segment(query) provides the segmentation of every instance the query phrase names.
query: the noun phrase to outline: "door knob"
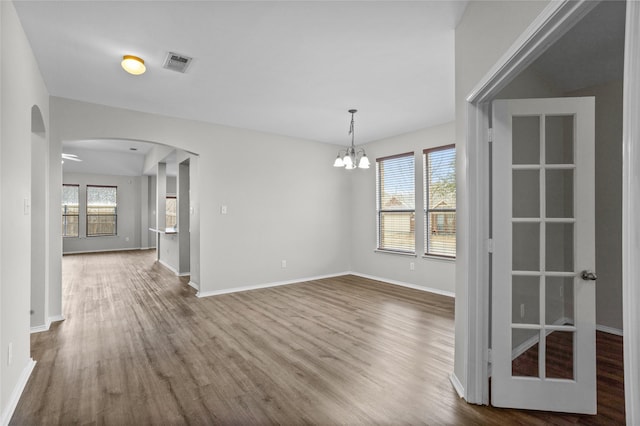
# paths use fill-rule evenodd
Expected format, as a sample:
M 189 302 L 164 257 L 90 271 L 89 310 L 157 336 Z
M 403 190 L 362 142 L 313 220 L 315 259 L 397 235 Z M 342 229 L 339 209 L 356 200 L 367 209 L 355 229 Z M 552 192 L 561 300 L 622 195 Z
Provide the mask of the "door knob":
M 597 280 L 597 276 L 594 272 L 586 270 L 583 270 L 581 273 L 581 278 L 584 280 L 590 280 L 594 281 Z

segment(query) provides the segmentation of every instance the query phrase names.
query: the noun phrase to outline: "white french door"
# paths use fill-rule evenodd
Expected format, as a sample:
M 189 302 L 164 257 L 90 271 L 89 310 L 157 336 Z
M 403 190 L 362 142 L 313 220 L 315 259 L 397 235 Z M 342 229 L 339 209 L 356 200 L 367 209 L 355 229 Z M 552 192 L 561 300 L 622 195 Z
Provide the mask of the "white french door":
M 493 231 L 492 282 L 492 363 L 491 400 L 493 406 L 554 411 L 596 414 L 595 301 L 595 199 L 594 117 L 595 99 L 591 98 L 574 98 L 498 100 L 493 102 L 493 181 L 492 226 Z

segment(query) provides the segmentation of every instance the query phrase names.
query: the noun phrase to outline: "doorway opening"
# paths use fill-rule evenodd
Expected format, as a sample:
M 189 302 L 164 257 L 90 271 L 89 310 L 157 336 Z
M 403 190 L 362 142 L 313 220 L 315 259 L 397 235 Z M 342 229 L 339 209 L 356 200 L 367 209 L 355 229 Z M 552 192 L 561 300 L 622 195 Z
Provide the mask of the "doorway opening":
M 519 46 L 514 46 L 499 65 L 493 75 L 487 77 L 468 97 L 468 129 L 467 152 L 474 186 L 469 190 L 478 189 L 478 194 L 470 196 L 470 215 L 474 223 L 487 224 L 470 232 L 470 259 L 477 255 L 477 260 L 471 261 L 467 271 L 474 271 L 477 277 L 468 276 L 467 280 L 469 312 L 468 321 L 468 346 L 465 397 L 469 402 L 488 404 L 488 351 L 490 347 L 490 301 L 492 296 L 489 284 L 492 275 L 489 256 L 484 242 L 491 238 L 490 229 L 489 188 L 490 184 L 489 163 L 490 150 L 486 148 L 487 129 L 491 127 L 491 102 L 500 97 L 548 97 L 549 93 L 531 95 L 531 87 L 520 86 L 515 91 L 516 79 L 522 82 L 537 70 L 532 65 L 537 58 L 543 58 L 549 46 L 562 42 L 562 36 L 573 28 L 580 28 L 580 20 L 592 18 L 597 15 L 589 16 L 592 9 L 608 5 L 588 2 L 564 2 L 550 5 L 540 16 L 536 28 L 530 27 L 522 38 Z M 623 78 L 619 77 L 609 81 L 596 81 L 587 86 L 570 88 L 564 88 L 563 96 L 576 96 L 588 89 L 592 91 L 602 90 L 595 97 L 606 98 L 605 94 L 618 93 L 624 79 L 624 87 L 635 87 L 628 82 L 635 82 L 628 72 L 630 63 L 637 63 L 637 59 L 624 63 L 625 55 L 630 56 L 628 47 L 605 53 L 619 52 L 615 58 L 627 68 Z M 631 5 L 628 9 L 624 2 L 603 2 L 622 9 L 621 19 L 629 24 L 632 20 L 625 17 L 625 13 L 637 13 Z M 617 184 L 624 204 L 624 197 L 630 195 L 633 202 L 633 193 L 623 184 Z M 630 254 L 621 249 L 621 267 L 610 264 L 617 271 L 626 269 L 624 259 Z M 614 214 L 618 223 L 624 223 L 624 209 L 621 205 Z M 629 284 L 620 273 L 619 285 L 622 293 Z M 615 326 L 603 324 L 599 328 L 608 332 L 618 332 Z M 624 37 L 624 32 L 618 46 L 629 44 L 629 39 Z M 628 117 L 628 111 L 618 102 L 620 113 Z M 626 309 L 622 322 L 628 324 L 629 313 Z M 629 168 L 629 163 L 622 157 L 622 169 Z M 617 244 L 621 247 L 624 241 L 624 232 L 622 238 L 617 237 Z M 626 28 L 627 34 L 634 34 L 639 30 Z M 615 298 L 619 307 L 622 303 L 622 296 Z M 622 134 L 623 125 L 617 124 L 617 131 Z M 601 318 L 605 318 L 608 311 L 602 310 Z M 601 175 L 613 167 L 609 164 L 604 172 L 600 171 Z M 609 35 L 599 31 L 600 38 Z M 626 395 L 627 407 L 631 399 Z M 624 99 L 626 107 L 631 103 Z M 628 341 L 625 336 L 625 352 Z M 618 146 L 623 146 L 621 137 Z M 625 370 L 626 379 L 630 372 Z M 630 124 L 625 120 L 625 127 Z M 597 128 L 603 128 L 601 123 Z

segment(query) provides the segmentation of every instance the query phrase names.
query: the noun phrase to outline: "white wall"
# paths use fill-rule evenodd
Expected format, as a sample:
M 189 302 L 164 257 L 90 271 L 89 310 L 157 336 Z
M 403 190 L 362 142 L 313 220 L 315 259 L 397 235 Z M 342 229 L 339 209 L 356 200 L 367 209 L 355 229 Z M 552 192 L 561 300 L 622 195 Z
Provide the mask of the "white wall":
M 424 220 L 423 216 L 424 196 L 423 173 L 423 149 L 453 144 L 455 140 L 454 122 L 374 142 L 363 145 L 373 166 L 367 170 L 358 169 L 351 172 L 336 168 L 335 173 L 347 175 L 351 180 L 351 218 L 352 232 L 351 236 L 352 270 L 358 273 L 435 290 L 453 295 L 455 280 L 455 261 L 446 259 L 426 258 L 421 255 L 424 251 Z M 376 252 L 376 181 L 375 158 L 414 151 L 415 161 L 415 199 L 416 213 L 415 228 L 417 256 L 413 256 Z M 410 270 L 410 263 L 414 263 L 416 270 Z
M 454 373 L 463 388 L 466 384 L 467 330 L 467 317 L 466 313 L 467 301 L 466 287 L 467 283 L 467 266 L 469 259 L 468 249 L 465 239 L 459 237 L 468 233 L 469 221 L 468 187 L 470 187 L 467 156 L 468 148 L 466 142 L 466 97 L 474 87 L 548 4 L 548 1 L 474 1 L 469 3 L 464 15 L 456 29 L 455 55 L 456 67 L 456 142 L 457 162 L 458 254 L 456 264 L 456 273 L 455 364 Z
M 31 190 L 31 111 L 33 105 L 37 105 L 42 113 L 45 129 L 45 139 L 49 139 L 49 103 L 48 94 L 30 47 L 11 2 L 3 1 L 0 4 L 1 72 L 0 94 L 1 98 L 0 163 L 1 218 L 0 227 L 1 242 L 0 261 L 0 422 L 7 422 L 17 395 L 32 365 L 30 357 L 30 293 L 31 217 L 24 212 L 25 198 L 30 204 Z M 12 361 L 8 359 L 8 345 L 12 346 Z
M 350 200 L 344 188 L 350 184 L 344 173 L 337 173 L 331 166 L 337 147 L 325 144 L 193 121 L 173 118 L 52 97 L 51 101 L 55 114 L 56 133 L 51 143 L 60 145 L 61 141 L 97 138 L 118 138 L 144 140 L 169 145 L 198 154 L 198 174 L 189 184 L 199 187 L 200 243 L 200 292 L 205 293 L 247 286 L 305 278 L 348 271 L 350 253 L 347 235 L 350 217 Z M 219 214 L 221 205 L 228 205 L 228 215 Z M 281 260 L 287 260 L 288 268 L 281 268 Z
M 63 173 L 63 184 L 75 184 L 79 185 L 80 214 L 79 219 L 79 238 L 69 237 L 63 238 L 63 252 L 68 253 L 141 248 L 140 232 L 141 226 L 141 191 L 142 187 L 141 180 L 147 177 L 118 176 L 74 173 Z M 86 185 L 98 185 L 117 186 L 118 215 L 117 220 L 117 236 L 86 237 Z

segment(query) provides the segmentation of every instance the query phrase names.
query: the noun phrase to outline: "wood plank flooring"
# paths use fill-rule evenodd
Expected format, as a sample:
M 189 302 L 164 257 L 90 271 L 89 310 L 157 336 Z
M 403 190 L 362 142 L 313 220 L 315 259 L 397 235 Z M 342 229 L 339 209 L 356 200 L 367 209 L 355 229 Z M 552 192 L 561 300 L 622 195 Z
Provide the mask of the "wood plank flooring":
M 32 357 L 38 362 L 10 423 L 15 425 L 100 424 L 110 425 L 255 424 L 470 424 L 496 425 L 513 424 L 623 424 L 624 406 L 622 390 L 622 339 L 601 334 L 598 341 L 599 383 L 608 393 L 599 393 L 599 416 L 581 416 L 498 409 L 467 404 L 458 397 L 448 378 L 453 369 L 453 299 L 351 276 L 199 299 L 185 281 L 154 262 L 154 251 L 65 256 L 63 260 L 64 321 L 53 325 L 50 331 L 32 335 Z

